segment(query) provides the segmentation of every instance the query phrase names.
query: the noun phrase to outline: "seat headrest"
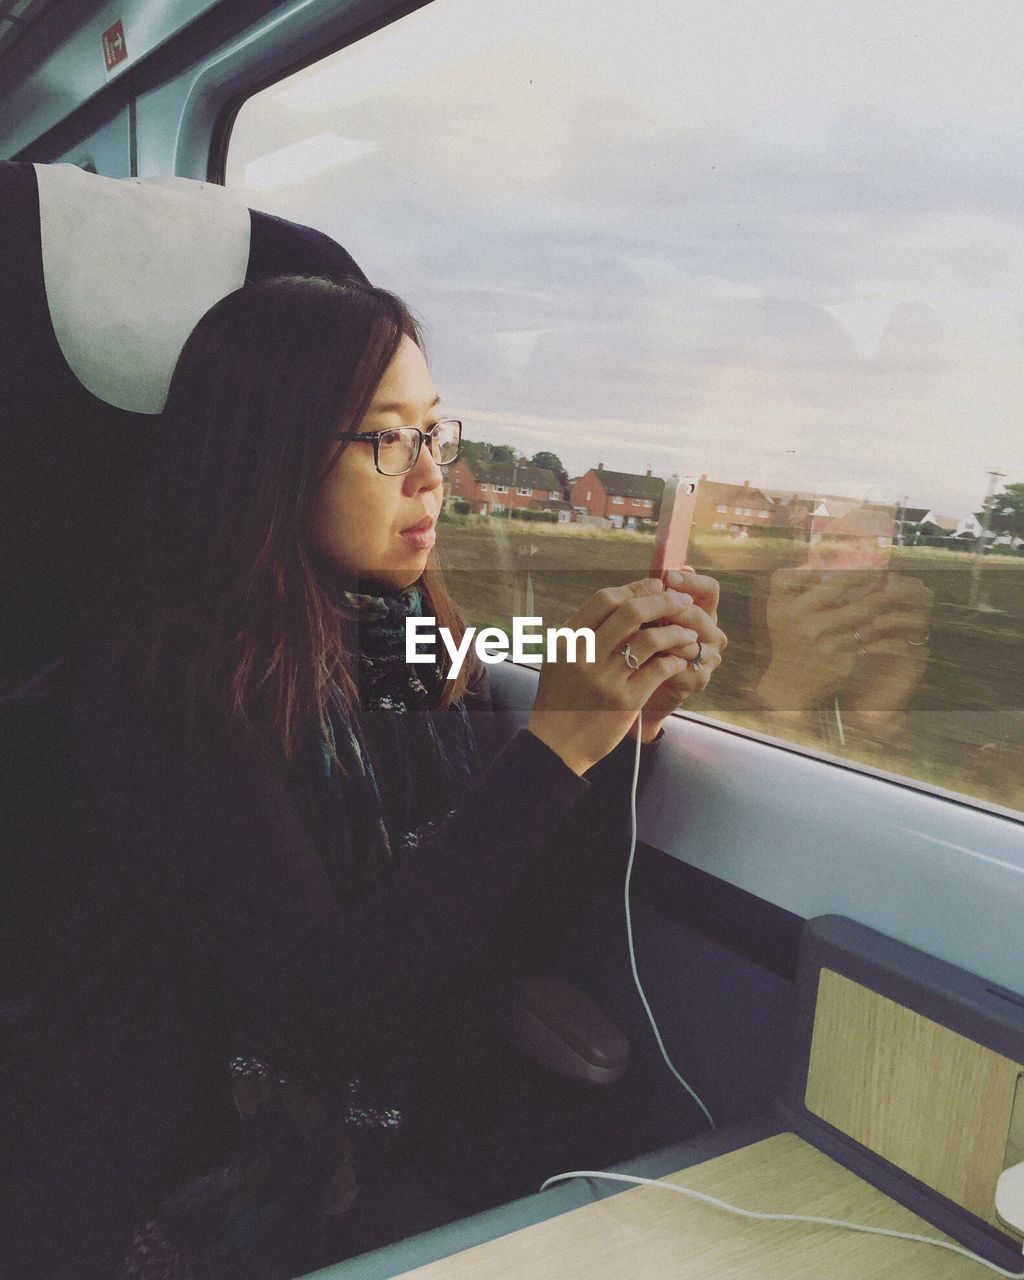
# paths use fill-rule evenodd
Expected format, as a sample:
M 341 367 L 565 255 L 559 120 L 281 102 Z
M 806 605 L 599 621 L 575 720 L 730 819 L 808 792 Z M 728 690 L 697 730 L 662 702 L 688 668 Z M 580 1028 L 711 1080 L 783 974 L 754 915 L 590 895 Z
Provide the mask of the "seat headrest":
M 199 319 L 217 300 L 244 284 L 249 256 L 250 227 L 249 210 L 236 194 L 216 185 L 182 178 L 111 179 L 88 173 L 71 164 L 34 165 L 39 197 L 40 248 L 47 305 L 56 340 L 71 371 L 86 390 L 113 407 L 150 415 L 162 410 L 173 369 L 185 341 Z
M 122 513 L 126 488 L 138 480 L 179 353 L 190 331 L 209 307 L 238 286 L 273 274 L 314 274 L 366 280 L 349 253 L 324 233 L 247 208 L 235 194 L 214 185 L 183 179 L 109 179 L 69 166 L 0 162 L 0 532 L 0 694 L 66 652 L 112 530 Z

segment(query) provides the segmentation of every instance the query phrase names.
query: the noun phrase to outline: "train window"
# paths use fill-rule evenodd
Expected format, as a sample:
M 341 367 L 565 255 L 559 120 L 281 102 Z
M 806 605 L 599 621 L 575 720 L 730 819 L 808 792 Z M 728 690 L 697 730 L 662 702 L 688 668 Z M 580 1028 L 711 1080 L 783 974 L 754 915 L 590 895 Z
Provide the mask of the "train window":
M 1024 442 L 1018 421 L 1024 388 L 1023 217 L 1016 191 L 1024 53 L 1015 6 L 988 0 L 970 6 L 898 0 L 693 4 L 567 0 L 555 10 L 543 1 L 437 0 L 360 42 L 260 91 L 242 106 L 231 136 L 225 179 L 256 207 L 317 226 L 338 238 L 373 279 L 406 297 L 425 319 L 436 380 L 467 425 L 442 544 L 467 613 L 491 622 L 527 598 L 551 621 L 601 581 L 644 573 L 663 476 L 701 477 L 689 560 L 720 579 L 728 658 L 691 710 L 1016 813 L 1024 810 Z

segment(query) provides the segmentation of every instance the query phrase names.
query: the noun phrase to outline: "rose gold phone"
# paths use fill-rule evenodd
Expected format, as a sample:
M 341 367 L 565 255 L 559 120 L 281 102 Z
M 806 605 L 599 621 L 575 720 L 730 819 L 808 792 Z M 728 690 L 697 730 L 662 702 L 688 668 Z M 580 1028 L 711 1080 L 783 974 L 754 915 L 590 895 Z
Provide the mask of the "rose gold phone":
M 804 567 L 816 571 L 820 579 L 843 578 L 849 585 L 846 597 L 852 601 L 884 588 L 892 554 L 891 536 L 895 526 L 892 512 L 882 507 L 865 505 L 859 509 L 855 509 L 816 532 L 810 532 L 805 554 Z
M 696 508 L 698 482 L 694 479 L 673 477 L 665 481 L 655 542 L 650 564 L 651 577 L 664 578 L 668 571 L 690 569 L 687 559 L 689 544 Z

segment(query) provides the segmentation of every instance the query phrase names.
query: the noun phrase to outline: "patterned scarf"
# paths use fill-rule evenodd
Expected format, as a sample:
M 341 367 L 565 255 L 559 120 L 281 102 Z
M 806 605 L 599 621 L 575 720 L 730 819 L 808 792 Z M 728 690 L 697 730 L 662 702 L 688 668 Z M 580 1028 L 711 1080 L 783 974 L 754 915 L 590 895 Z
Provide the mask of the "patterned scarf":
M 156 1216 L 134 1233 L 121 1280 L 282 1280 L 319 1267 L 327 1219 L 346 1213 L 358 1191 L 352 1168 L 353 1134 L 393 1131 L 401 1127 L 405 1064 L 399 1059 L 325 1094 L 293 1085 L 270 1065 L 242 1052 L 230 1063 L 231 1091 L 240 1121 L 240 1147 L 231 1163 L 195 1180 L 165 1201 Z M 339 903 L 348 907 L 383 884 L 405 857 L 413 857 L 479 776 L 477 749 L 463 702 L 442 713 L 435 709 L 441 681 L 437 668 L 405 661 L 405 619 L 423 615 L 422 594 L 415 588 L 380 596 L 335 589 L 333 597 L 347 631 L 348 649 L 356 654 L 360 709 L 354 712 L 336 685 L 329 700 L 329 741 L 314 735 L 302 764 L 296 793 Z
M 316 797 L 310 819 L 316 824 L 318 846 L 339 901 L 348 905 L 386 882 L 391 867 L 419 845 L 449 813 L 478 776 L 477 752 L 465 708 L 461 702 L 440 715 L 431 708 L 441 690 L 437 667 L 408 664 L 405 659 L 405 618 L 423 616 L 422 594 L 414 587 L 397 594 L 382 597 L 339 591 L 335 600 L 348 628 L 348 646 L 356 655 L 360 711 L 354 714 L 337 685 L 328 703 L 331 742 L 316 741 L 309 775 L 316 777 Z M 338 761 L 332 766 L 332 748 Z

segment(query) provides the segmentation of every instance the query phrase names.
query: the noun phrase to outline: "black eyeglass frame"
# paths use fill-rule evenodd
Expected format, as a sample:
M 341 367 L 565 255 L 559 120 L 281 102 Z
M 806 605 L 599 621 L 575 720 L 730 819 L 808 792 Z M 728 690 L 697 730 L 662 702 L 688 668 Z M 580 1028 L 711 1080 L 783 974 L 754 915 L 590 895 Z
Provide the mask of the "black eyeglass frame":
M 374 450 L 374 465 L 379 474 L 390 476 L 406 474 L 416 466 L 424 441 L 429 438 L 432 442 L 439 427 L 455 424 L 458 428 L 458 438 L 455 456 L 447 462 L 441 463 L 434 459 L 438 466 L 451 466 L 460 455 L 463 424 L 461 420 L 448 418 L 439 420 L 430 430 L 425 432 L 418 428 L 410 426 L 385 429 L 379 431 L 359 433 L 341 437 L 345 444 L 356 442 L 372 443 Z M 416 449 L 409 466 L 402 471 L 395 473 L 382 470 L 379 455 L 381 438 L 386 435 L 391 435 L 399 431 L 415 431 L 418 436 Z

